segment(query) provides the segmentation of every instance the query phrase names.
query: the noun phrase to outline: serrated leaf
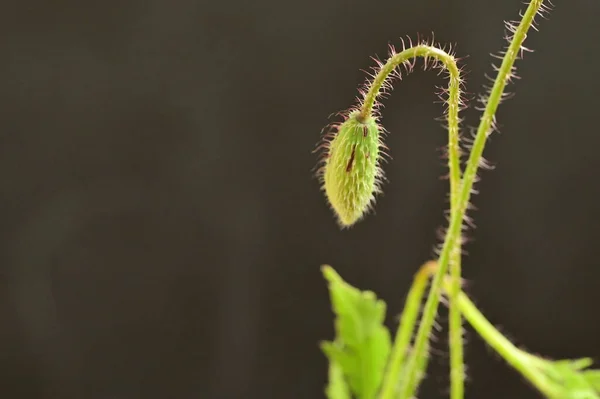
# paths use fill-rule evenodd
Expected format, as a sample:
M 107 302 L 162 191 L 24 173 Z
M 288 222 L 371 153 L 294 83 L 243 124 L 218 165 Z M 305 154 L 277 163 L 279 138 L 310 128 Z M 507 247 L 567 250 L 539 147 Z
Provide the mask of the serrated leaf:
M 391 347 L 391 340 L 390 333 L 384 325 L 386 306 L 382 300 L 378 300 L 374 293 L 367 291 L 361 291 L 346 283 L 331 267 L 325 266 L 322 272 L 328 281 L 333 310 L 336 315 L 335 325 L 336 333 L 335 343 L 325 343 L 321 346 L 331 362 L 335 362 L 341 369 L 344 377 L 354 395 L 361 399 L 371 399 L 375 397 L 381 384 L 385 368 Z
M 337 344 L 332 342 L 324 342 L 321 346 L 323 351 L 326 353 L 329 359 L 329 368 L 328 385 L 325 391 L 327 399 L 351 399 L 351 394 L 344 377 L 343 368 L 340 364 L 339 357 L 346 357 L 338 351 Z
M 340 366 L 344 372 L 344 374 L 348 374 L 352 375 L 358 373 L 360 370 L 359 363 L 358 359 L 346 350 L 345 351 L 339 343 L 327 342 L 322 343 L 322 349 L 330 361 Z

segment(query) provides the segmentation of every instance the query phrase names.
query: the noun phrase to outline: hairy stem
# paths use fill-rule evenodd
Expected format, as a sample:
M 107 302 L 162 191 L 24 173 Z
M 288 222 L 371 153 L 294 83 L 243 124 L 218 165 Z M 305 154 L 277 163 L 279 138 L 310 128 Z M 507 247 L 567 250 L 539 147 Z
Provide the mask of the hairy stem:
M 491 130 L 495 114 L 517 55 L 536 14 L 542 5 L 542 0 L 532 0 L 529 4 L 518 27 L 514 30 L 514 35 L 500 67 L 482 116 L 463 177 L 458 198 L 458 204 L 451 216 L 450 226 L 446 235 L 438 263 L 439 267 L 433 279 L 415 341 L 414 350 L 407 362 L 407 383 L 403 385 L 400 397 L 402 399 L 408 399 L 414 396 L 414 382 L 420 373 L 416 366 L 418 356 L 424 356 L 439 304 L 443 278 L 447 271 L 449 261 L 453 255 L 452 253 L 460 239 L 462 224 L 470 197 L 473 185 L 488 135 Z
M 519 349 L 490 323 L 476 306 L 463 291 L 459 291 L 456 297 L 456 304 L 460 312 L 474 329 L 506 362 L 518 371 L 537 388 L 541 392 L 550 397 L 555 397 L 557 393 L 544 374 L 540 372 L 537 366 L 540 362 L 539 358 Z M 426 284 L 423 280 L 435 275 L 437 266 L 436 262 L 430 261 L 421 267 L 417 274 L 420 286 Z M 454 288 L 452 278 L 444 278 L 443 285 L 444 291 L 449 295 Z M 415 286 L 418 280 L 415 279 Z
M 476 307 L 464 293 L 460 292 L 457 297 L 457 304 L 465 318 L 483 339 L 501 356 L 514 368 L 518 371 L 540 391 L 549 397 L 556 397 L 556 392 L 544 374 L 539 371 L 531 360 L 532 356 L 520 350 L 493 326 Z
M 458 298 L 461 288 L 461 266 L 460 243 L 456 245 L 455 252 L 452 257 L 450 264 L 451 286 L 448 293 L 449 301 L 449 336 L 450 358 L 450 399 L 464 399 L 464 382 L 465 376 L 462 332 L 462 318 Z M 452 209 L 455 209 L 453 205 Z
M 382 399 L 394 398 L 397 390 L 405 356 L 408 350 L 423 297 L 430 277 L 434 272 L 437 266 L 434 261 L 430 261 L 421 267 L 415 276 L 404 307 L 392 350 L 382 385 L 380 397 Z
M 450 364 L 451 399 L 464 399 L 464 361 L 462 331 L 462 317 L 457 302 L 457 296 L 461 289 L 461 240 L 457 240 L 454 246 L 450 262 L 450 270 L 452 285 L 449 295 L 449 330 Z M 448 113 L 448 135 L 449 143 L 448 147 L 450 191 L 450 215 L 456 213 L 458 208 L 458 197 L 461 181 L 459 135 L 458 126 L 459 122 L 458 111 L 459 104 L 449 104 Z M 454 85 L 450 85 L 449 98 L 459 98 L 461 93 L 454 93 L 460 89 Z
M 459 188 L 461 180 L 459 134 L 460 87 L 461 81 L 460 72 L 453 56 L 440 49 L 424 44 L 420 44 L 392 56 L 379 71 L 365 97 L 361 110 L 361 115 L 365 118 L 373 112 L 373 107 L 383 85 L 391 73 L 400 65 L 411 59 L 418 57 L 431 58 L 442 63 L 449 74 L 448 97 L 447 102 L 448 146 L 448 160 L 450 184 L 451 215 L 457 212 Z M 409 345 L 414 323 L 417 317 L 419 307 L 411 307 L 407 305 L 402 316 L 402 320 L 394 346 L 391 364 L 385 377 L 381 398 L 386 399 L 394 397 L 404 357 Z M 452 345 L 451 349 L 452 367 L 451 375 L 453 391 L 462 392 L 463 370 L 463 358 L 461 318 L 459 311 L 453 306 L 451 316 L 455 318 L 451 324 Z M 456 241 L 452 257 L 453 273 L 457 288 L 456 292 L 460 291 L 460 242 Z M 426 368 L 426 362 L 422 362 L 422 368 Z M 405 318 L 411 325 L 405 325 Z

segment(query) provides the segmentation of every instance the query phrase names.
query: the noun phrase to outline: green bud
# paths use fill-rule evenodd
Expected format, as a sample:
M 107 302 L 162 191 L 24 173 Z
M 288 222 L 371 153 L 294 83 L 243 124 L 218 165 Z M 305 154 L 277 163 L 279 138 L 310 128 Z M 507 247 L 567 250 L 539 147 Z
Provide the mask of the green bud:
M 373 116 L 363 118 L 359 111 L 353 111 L 348 117 L 338 128 L 337 133 L 331 135 L 330 140 L 325 143 L 327 151 L 322 170 L 323 187 L 329 202 L 336 214 L 339 224 L 343 227 L 349 227 L 362 218 L 372 206 L 376 193 L 380 192 L 379 186 L 383 175 L 379 165 L 380 147 L 380 128 Z

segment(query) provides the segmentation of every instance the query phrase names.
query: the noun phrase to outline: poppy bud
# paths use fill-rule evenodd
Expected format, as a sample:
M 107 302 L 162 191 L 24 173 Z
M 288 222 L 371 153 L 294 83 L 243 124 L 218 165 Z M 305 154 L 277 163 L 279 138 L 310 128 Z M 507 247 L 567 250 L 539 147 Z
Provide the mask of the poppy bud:
M 325 145 L 327 152 L 322 171 L 323 187 L 329 202 L 336 214 L 339 224 L 343 227 L 349 227 L 362 218 L 372 205 L 375 193 L 381 192 L 379 188 L 383 173 L 379 166 L 380 148 L 380 127 L 373 116 L 363 117 L 359 111 L 353 111 L 339 127 L 336 133 L 332 134 L 329 140 Z

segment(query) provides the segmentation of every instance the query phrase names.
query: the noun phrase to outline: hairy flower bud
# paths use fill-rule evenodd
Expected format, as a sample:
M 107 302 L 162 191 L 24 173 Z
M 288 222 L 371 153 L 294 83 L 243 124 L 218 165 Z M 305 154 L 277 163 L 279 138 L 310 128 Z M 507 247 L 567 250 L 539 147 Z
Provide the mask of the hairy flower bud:
M 372 116 L 363 118 L 359 111 L 353 111 L 339 127 L 337 131 L 325 145 L 328 151 L 322 168 L 323 186 L 327 197 L 342 227 L 348 227 L 362 218 L 372 205 L 375 193 L 380 192 L 379 188 L 382 172 L 379 166 L 380 148 L 380 127 Z

